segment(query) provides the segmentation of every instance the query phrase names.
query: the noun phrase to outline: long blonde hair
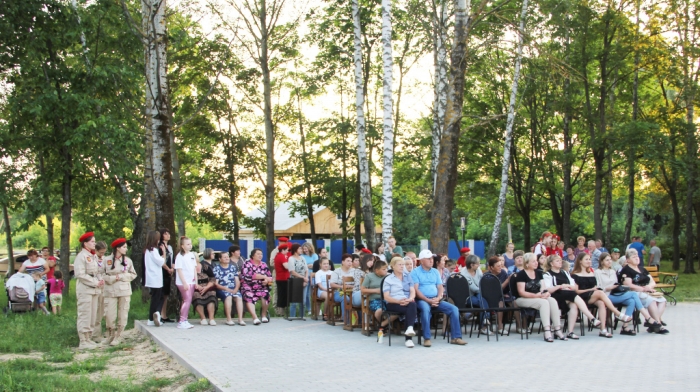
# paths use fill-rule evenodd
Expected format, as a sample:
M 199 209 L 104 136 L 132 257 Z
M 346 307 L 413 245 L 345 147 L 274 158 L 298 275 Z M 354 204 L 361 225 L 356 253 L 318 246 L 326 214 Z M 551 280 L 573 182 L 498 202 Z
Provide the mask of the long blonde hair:
M 179 248 L 178 252 L 182 255 L 184 256 L 186 253 L 184 250 L 183 245 L 184 241 L 188 241 L 187 240 L 191 241 L 190 238 L 189 238 L 185 236 L 181 236 L 179 242 Z

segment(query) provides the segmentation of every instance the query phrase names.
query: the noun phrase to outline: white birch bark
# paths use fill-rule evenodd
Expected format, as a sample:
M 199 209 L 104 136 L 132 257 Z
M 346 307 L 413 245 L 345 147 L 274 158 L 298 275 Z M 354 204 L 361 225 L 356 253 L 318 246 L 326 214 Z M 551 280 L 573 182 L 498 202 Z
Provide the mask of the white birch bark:
M 174 210 L 172 192 L 172 165 L 170 151 L 170 134 L 171 130 L 168 95 L 167 72 L 167 61 L 166 0 L 142 0 L 143 18 L 143 29 L 146 39 L 145 48 L 146 104 L 145 110 L 152 143 L 151 163 L 152 177 L 155 193 L 155 202 L 156 224 L 160 227 L 165 227 L 174 232 Z
M 393 206 L 393 157 L 394 145 L 392 92 L 393 74 L 392 30 L 391 15 L 391 0 L 382 0 L 381 10 L 382 16 L 382 39 L 381 39 L 383 50 L 382 54 L 383 64 L 383 134 L 384 140 L 383 163 L 382 219 L 382 238 L 386 249 L 388 239 L 392 234 Z
M 490 243 L 488 255 L 491 256 L 495 254 L 498 243 L 502 219 L 506 198 L 508 175 L 509 168 L 513 128 L 515 116 L 515 109 L 522 56 L 525 28 L 525 22 L 528 4 L 528 0 L 523 0 L 519 29 L 519 37 L 517 45 L 517 52 L 515 62 L 514 73 L 508 110 L 505 138 L 502 167 L 501 185 L 495 220 Z
M 356 125 L 358 148 L 359 174 L 362 213 L 365 226 L 365 234 L 370 244 L 374 244 L 375 238 L 375 234 L 372 207 L 371 192 L 369 172 L 369 165 L 366 148 L 364 107 L 365 99 L 363 87 L 361 26 L 359 0 L 352 0 L 352 12 L 354 27 L 354 55 L 355 75 L 356 97 Z
M 446 0 L 437 0 L 438 5 L 434 8 L 433 17 L 433 32 L 435 68 L 433 116 L 432 133 L 431 174 L 433 181 L 433 190 L 435 190 L 435 185 L 440 147 L 440 142 L 444 125 L 445 112 L 447 107 L 448 67 L 446 48 L 445 44 L 447 37 L 447 28 L 446 24 L 447 4 Z

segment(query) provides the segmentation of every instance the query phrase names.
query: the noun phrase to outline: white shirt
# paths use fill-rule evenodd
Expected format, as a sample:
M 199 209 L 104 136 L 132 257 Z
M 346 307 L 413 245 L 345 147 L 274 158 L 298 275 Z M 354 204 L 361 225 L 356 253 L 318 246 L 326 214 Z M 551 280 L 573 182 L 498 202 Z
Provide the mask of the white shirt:
M 146 282 L 145 287 L 156 288 L 162 288 L 163 284 L 162 269 L 165 259 L 159 255 L 158 248 L 153 248 L 153 250 L 146 250 L 144 257 L 144 261 L 146 269 Z
M 323 287 L 324 289 L 327 288 L 326 280 L 328 275 L 333 275 L 333 271 L 329 269 L 328 271 L 319 270 L 319 271 L 315 273 L 315 281 L 317 285 L 317 287 Z M 319 289 L 318 293 L 320 294 L 321 290 Z
M 187 284 L 191 284 L 195 283 L 196 273 L 195 269 L 196 267 L 196 256 L 194 252 L 190 252 L 183 255 L 180 253 L 178 253 L 175 259 L 175 269 L 182 270 L 182 274 Z M 184 285 L 180 278 L 180 273 L 176 271 L 176 285 Z

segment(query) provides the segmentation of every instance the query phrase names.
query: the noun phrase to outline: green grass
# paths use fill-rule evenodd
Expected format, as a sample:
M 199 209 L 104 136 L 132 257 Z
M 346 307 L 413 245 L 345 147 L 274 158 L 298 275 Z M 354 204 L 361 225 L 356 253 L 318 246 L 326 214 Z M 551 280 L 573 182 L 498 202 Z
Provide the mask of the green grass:
M 106 356 L 102 356 L 100 357 L 96 356 L 90 358 L 83 361 L 76 361 L 72 362 L 64 368 L 65 372 L 69 374 L 87 374 L 106 369 L 106 365 L 109 358 Z
M 678 272 L 678 277 L 676 290 L 672 294 L 679 302 L 684 301 L 700 301 L 700 271 L 695 274 L 686 274 L 682 272 L 684 266 L 682 261 L 680 271 L 674 271 L 671 269 L 672 263 L 670 260 L 664 260 L 661 264 L 661 272 Z
M 186 386 L 185 391 L 188 392 L 201 392 L 208 391 L 212 389 L 212 386 L 207 379 L 203 378 L 201 378 L 196 381 Z
M 76 318 L 75 281 L 70 281 L 70 295 L 63 299 L 62 314 L 57 316 L 41 314 L 37 312 L 0 316 L 0 353 L 15 353 L 20 354 L 39 351 L 43 353 L 42 359 L 15 359 L 10 361 L 0 362 L 0 391 L 15 391 L 50 392 L 54 391 L 87 392 L 99 391 L 134 392 L 167 390 L 169 385 L 181 381 L 181 378 L 163 378 L 151 377 L 141 382 L 129 379 L 116 379 L 105 376 L 97 380 L 92 380 L 86 376 L 106 369 L 108 360 L 119 352 L 133 345 L 128 343 L 102 349 L 100 353 L 108 355 L 97 355 L 81 361 L 75 360 L 75 349 L 79 342 L 76 330 Z M 148 303 L 142 303 L 141 292 L 137 291 L 132 296 L 127 329 L 132 329 L 134 319 L 146 319 L 148 312 Z M 208 390 L 201 382 L 197 381 L 187 386 L 188 390 L 197 391 Z M 7 304 L 7 296 L 0 295 L 0 306 L 4 308 Z

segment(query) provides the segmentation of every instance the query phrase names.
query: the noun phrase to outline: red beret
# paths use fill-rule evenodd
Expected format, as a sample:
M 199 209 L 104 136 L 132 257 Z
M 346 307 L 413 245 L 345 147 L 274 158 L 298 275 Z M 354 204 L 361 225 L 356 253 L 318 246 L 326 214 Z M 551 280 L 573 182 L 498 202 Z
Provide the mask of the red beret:
M 122 238 L 118 238 L 111 243 L 111 248 L 114 249 L 120 247 L 127 242 L 126 239 Z
M 369 249 L 365 248 L 363 248 L 362 247 L 361 252 L 368 254 L 372 254 L 372 253 Z
M 94 232 L 86 232 L 79 238 L 79 242 L 81 242 L 81 243 L 88 240 L 92 237 L 94 237 Z
M 280 244 L 278 247 L 278 250 L 281 251 L 285 249 L 288 249 L 289 247 L 289 245 L 285 243 L 284 244 Z
M 281 242 L 286 242 L 290 240 L 286 237 L 280 237 L 277 239 Z
M 460 253 L 466 253 L 470 252 L 470 248 L 466 247 L 462 247 L 464 248 L 461 248 Z

